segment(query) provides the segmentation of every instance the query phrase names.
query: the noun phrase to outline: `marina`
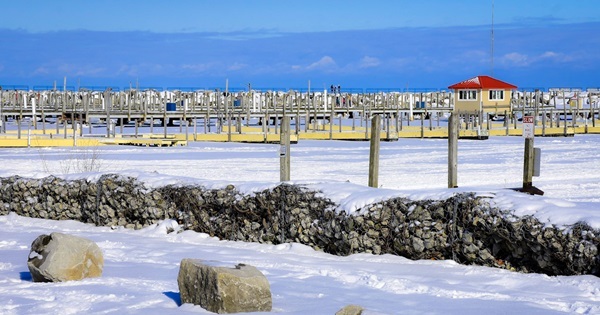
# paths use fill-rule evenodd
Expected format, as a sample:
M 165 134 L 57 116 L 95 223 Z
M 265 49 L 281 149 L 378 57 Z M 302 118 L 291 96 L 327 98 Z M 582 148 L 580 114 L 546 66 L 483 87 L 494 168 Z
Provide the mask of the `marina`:
M 535 136 L 571 136 L 582 133 L 600 133 L 598 122 L 598 90 L 551 89 L 547 91 L 514 91 L 510 101 L 510 108 L 496 111 L 485 110 L 465 112 L 457 111 L 454 102 L 454 91 L 409 92 L 389 90 L 372 91 L 348 90 L 291 90 L 286 91 L 250 89 L 243 91 L 214 89 L 208 90 L 194 89 L 164 90 L 159 88 L 129 89 L 107 88 L 53 89 L 47 90 L 36 88 L 6 89 L 0 90 L 0 114 L 2 125 L 0 136 L 0 146 L 7 147 L 52 146 L 84 146 L 109 144 L 153 146 L 186 145 L 188 141 L 246 142 L 278 143 L 282 117 L 291 117 L 292 143 L 303 139 L 324 140 L 368 140 L 370 136 L 370 118 L 376 114 L 381 117 L 382 141 L 393 141 L 403 138 L 446 138 L 448 116 L 452 113 L 460 115 L 459 137 L 467 139 L 485 139 L 490 136 L 522 136 L 521 118 L 526 115 L 535 116 Z

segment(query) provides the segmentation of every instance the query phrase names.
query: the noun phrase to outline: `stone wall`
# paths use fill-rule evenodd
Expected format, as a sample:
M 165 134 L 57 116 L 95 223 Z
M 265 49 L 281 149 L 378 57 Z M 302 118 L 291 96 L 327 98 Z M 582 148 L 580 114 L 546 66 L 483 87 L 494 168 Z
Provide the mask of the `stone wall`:
M 360 211 L 361 215 L 349 215 L 337 209 L 337 205 L 305 187 L 285 184 L 250 195 L 244 195 L 231 185 L 221 189 L 209 189 L 199 186 L 168 186 L 149 188 L 135 178 L 107 174 L 94 181 L 83 179 L 68 181 L 55 177 L 31 179 L 16 176 L 0 179 L 0 214 L 4 215 L 13 212 L 23 216 L 59 220 L 70 219 L 102 226 L 121 226 L 138 229 L 168 218 L 175 219 L 185 228 L 223 239 L 275 244 L 289 242 L 298 242 L 332 254 L 347 255 L 354 253 L 393 254 L 413 259 L 452 259 L 460 263 L 490 266 L 524 272 L 534 272 L 556 275 L 600 274 L 598 248 L 600 241 L 600 232 L 584 223 L 578 223 L 566 228 L 545 225 L 532 216 L 517 217 L 510 211 L 491 207 L 488 199 L 469 194 L 457 194 L 446 200 L 413 200 L 395 198 L 369 205 Z

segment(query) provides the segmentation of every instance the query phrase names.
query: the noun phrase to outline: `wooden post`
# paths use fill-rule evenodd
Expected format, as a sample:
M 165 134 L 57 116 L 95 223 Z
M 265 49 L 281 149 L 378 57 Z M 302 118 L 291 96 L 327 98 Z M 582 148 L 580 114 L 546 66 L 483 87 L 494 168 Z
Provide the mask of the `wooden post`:
M 590 97 L 590 110 L 591 110 L 590 114 L 592 123 L 592 127 L 596 128 L 595 115 L 595 108 L 592 104 L 591 99 Z
M 207 109 L 204 120 L 204 132 L 205 134 L 209 132 L 210 132 L 210 95 L 209 93 L 205 93 L 206 105 L 206 109 Z
M 334 100 L 338 97 L 334 95 L 336 94 L 332 94 L 334 99 L 331 103 L 330 105 L 330 109 L 329 128 L 329 139 L 332 140 L 333 138 L 333 128 L 334 120 L 333 122 L 335 112 L 334 111 L 334 106 L 336 105 L 336 101 Z
M 421 127 L 420 128 L 420 138 L 424 138 L 424 112 L 422 112 L 420 116 Z
M 370 151 L 369 164 L 369 176 L 368 183 L 369 187 L 378 188 L 379 157 L 380 145 L 380 140 L 381 122 L 379 113 L 372 116 L 371 125 Z
M 110 138 L 110 130 L 111 120 L 110 115 L 112 104 L 111 94 L 111 90 L 112 89 L 108 88 L 104 91 L 104 101 L 106 112 L 106 118 L 107 138 Z
M 568 135 L 567 134 L 567 113 L 566 109 L 567 103 L 565 102 L 565 98 L 564 91 L 562 91 L 563 107 L 563 111 L 564 129 L 564 136 Z
M 365 130 L 365 139 L 369 139 L 369 126 L 367 114 L 368 115 L 372 114 L 370 112 L 366 112 L 366 110 L 363 106 L 363 113 L 361 121 L 361 125 L 364 118 Z
M 301 100 L 301 96 L 297 96 L 299 95 L 295 92 L 294 93 L 294 100 L 293 98 L 292 102 L 295 102 L 296 107 L 295 124 L 295 133 L 297 136 L 300 132 L 300 114 Z M 293 106 L 293 105 L 295 103 L 292 103 L 292 108 Z
M 504 112 L 504 125 L 506 130 L 505 131 L 505 135 L 508 136 L 509 134 L 509 129 L 510 123 L 508 119 L 510 119 L 508 115 L 509 115 L 506 109 Z
M 186 118 L 185 120 L 183 120 L 185 124 L 185 136 L 186 142 L 189 141 L 189 122 Z
M 542 111 L 542 135 L 545 136 L 546 136 L 546 122 L 547 118 L 546 115 L 546 111 Z
M 40 98 L 40 104 L 42 123 L 42 132 L 45 136 L 46 132 L 46 118 L 44 112 L 44 107 L 45 107 L 43 102 Z M 40 94 L 38 92 L 38 100 L 39 98 Z M 0 104 L 1 102 L 1 95 L 0 97 Z M 1 93 L 1 89 L 0 87 L 0 91 Z M 1 109 L 0 112 L 1 114 Z M 1 133 L 1 129 L 0 131 Z
M 280 159 L 280 181 L 289 181 L 290 179 L 290 125 L 290 116 L 284 116 L 281 121 L 280 144 L 280 153 L 279 151 Z
M 387 114 L 385 115 L 386 119 L 386 140 L 389 140 L 390 138 L 390 118 L 391 117 L 387 116 L 392 114 Z
M 204 124 L 204 134 L 207 134 L 210 130 L 210 117 L 208 113 L 206 114 L 205 115 L 203 120 Z
M 228 130 L 227 135 L 228 142 L 231 142 L 232 138 L 232 128 L 231 115 L 229 107 L 229 101 L 230 99 L 228 89 L 228 79 L 226 79 L 225 96 L 224 104 L 225 108 L 225 113 L 227 121 Z
M 166 100 L 164 100 L 163 103 L 164 107 L 163 112 L 163 131 L 164 137 L 166 140 L 167 136 L 167 129 L 168 121 L 166 108 L 167 106 Z
M 0 85 L 0 133 L 5 133 L 5 120 L 3 114 L 2 116 L 3 106 L 3 99 L 2 88 Z
M 400 122 L 400 115 L 399 106 L 400 106 L 397 94 L 394 98 L 394 102 L 396 107 L 395 116 L 395 128 L 396 134 L 398 134 L 400 130 L 399 124 Z
M 197 141 L 197 118 L 195 115 L 193 118 L 194 129 L 193 134 L 194 132 L 193 137 L 194 135 L 194 141 Z
M 31 122 L 28 126 L 27 139 L 27 147 L 30 148 L 31 146 Z
M 75 119 L 75 117 L 74 116 L 72 121 L 73 123 L 73 146 L 76 147 L 77 145 L 77 123 Z
M 523 191 L 530 191 L 533 187 L 532 183 L 532 179 L 534 170 L 534 138 L 525 138 L 524 160 L 523 183 Z
M 253 108 L 254 106 L 254 100 L 253 93 L 251 89 L 251 85 L 249 83 L 248 87 L 249 91 L 248 92 L 248 96 L 249 102 L 247 102 L 243 105 L 245 105 L 247 109 L 246 114 L 246 127 L 249 127 L 250 125 L 251 113 L 251 104 Z
M 456 112 L 452 112 L 449 118 L 448 127 L 448 188 L 457 188 L 457 163 L 458 129 L 459 116 Z

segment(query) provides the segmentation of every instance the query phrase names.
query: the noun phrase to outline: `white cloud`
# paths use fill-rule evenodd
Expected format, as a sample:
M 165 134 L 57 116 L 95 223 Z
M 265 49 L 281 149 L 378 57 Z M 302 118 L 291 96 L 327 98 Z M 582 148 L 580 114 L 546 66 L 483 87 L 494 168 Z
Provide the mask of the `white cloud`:
M 37 68 L 33 71 L 33 75 L 45 75 L 50 73 L 50 69 L 44 66 L 42 66 Z
M 181 66 L 184 70 L 189 70 L 193 72 L 205 72 L 211 69 L 212 65 L 213 64 L 207 63 L 203 64 L 201 63 L 199 64 L 185 64 Z
M 233 71 L 240 70 L 247 67 L 247 64 L 239 63 L 240 62 L 236 62 L 234 63 L 228 67 L 228 70 Z
M 171 68 L 171 66 L 164 66 L 160 64 L 142 63 L 144 64 L 126 65 L 121 66 L 117 72 L 117 75 L 124 74 L 128 76 L 138 76 L 151 75 L 162 74 L 165 69 Z
M 510 66 L 527 66 L 531 64 L 532 63 L 532 59 L 527 55 L 514 52 L 503 55 L 500 59 L 501 62 Z
M 309 65 L 306 69 L 308 70 L 329 69 L 333 67 L 337 66 L 335 61 L 332 57 L 328 56 L 323 56 L 320 60 Z
M 374 57 L 366 56 L 365 56 L 360 60 L 359 67 L 362 68 L 369 68 L 379 66 L 381 63 L 379 59 Z
M 543 53 L 540 57 L 540 59 L 547 59 L 558 62 L 567 62 L 575 60 L 572 56 L 566 55 L 562 53 L 557 53 L 552 51 L 548 51 Z
M 87 76 L 92 77 L 98 76 L 103 74 L 107 72 L 107 69 L 103 67 L 98 67 L 94 65 L 90 65 L 72 64 L 62 63 L 64 64 L 52 65 L 43 65 L 38 67 L 33 71 L 32 75 L 46 75 L 52 73 L 57 73 L 61 75 L 83 77 Z
M 575 58 L 571 56 L 562 53 L 558 53 L 553 51 L 547 51 L 537 55 L 530 55 L 513 52 L 500 57 L 500 61 L 504 64 L 510 66 L 515 66 L 522 67 L 531 65 L 535 63 L 554 62 L 562 63 L 567 62 L 572 62 Z

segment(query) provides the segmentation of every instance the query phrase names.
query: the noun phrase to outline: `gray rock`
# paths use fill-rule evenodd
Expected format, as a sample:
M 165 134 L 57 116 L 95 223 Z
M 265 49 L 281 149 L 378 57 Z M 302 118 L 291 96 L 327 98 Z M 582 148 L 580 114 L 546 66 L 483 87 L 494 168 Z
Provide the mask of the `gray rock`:
M 346 306 L 335 313 L 335 315 L 360 315 L 362 314 L 364 309 L 361 306 L 357 305 L 348 305 Z
M 263 274 L 256 268 L 249 265 L 239 264 L 233 268 L 226 267 L 217 262 L 205 261 L 197 259 L 182 259 L 178 276 L 178 284 L 182 303 L 191 303 L 200 306 L 209 311 L 217 313 L 235 313 L 242 312 L 271 311 L 272 305 L 272 300 L 269 282 Z
M 102 274 L 104 262 L 102 251 L 95 243 L 88 239 L 61 233 L 52 233 L 49 235 L 41 235 L 33 241 L 27 264 L 32 276 L 33 282 L 57 282 L 75 280 L 80 280 L 85 278 L 100 277 Z

